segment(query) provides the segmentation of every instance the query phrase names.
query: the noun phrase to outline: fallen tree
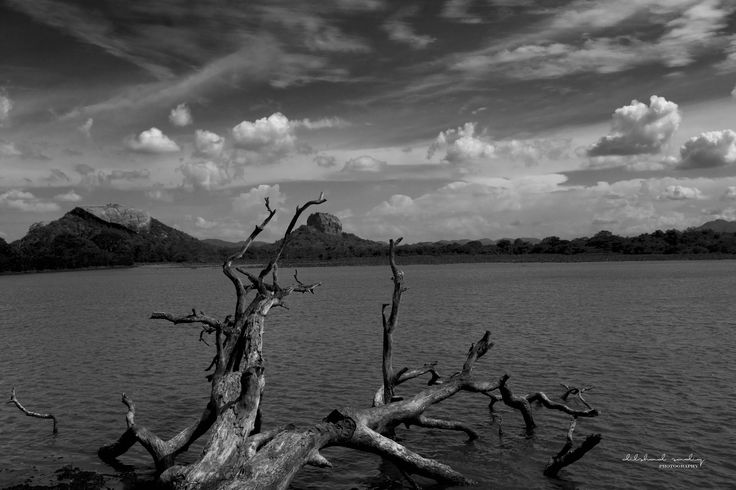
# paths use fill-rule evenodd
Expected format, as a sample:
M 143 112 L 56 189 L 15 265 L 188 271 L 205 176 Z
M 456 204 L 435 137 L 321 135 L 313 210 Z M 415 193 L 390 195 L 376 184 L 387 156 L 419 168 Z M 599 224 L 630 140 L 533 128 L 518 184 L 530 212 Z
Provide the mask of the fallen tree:
M 266 317 L 272 308 L 282 306 L 289 294 L 313 292 L 320 284 L 305 284 L 294 274 L 295 284 L 284 287 L 279 283 L 278 264 L 298 219 L 307 208 L 326 202 L 321 196 L 297 208 L 274 255 L 257 275 L 236 266 L 254 240 L 270 222 L 275 213 L 266 198 L 267 217 L 252 232 L 239 251 L 226 259 L 221 270 L 234 287 L 236 299 L 234 313 L 221 320 L 194 309 L 188 314 L 179 315 L 155 311 L 150 317 L 178 324 L 199 324 L 202 329 L 200 335 L 214 334 L 215 352 L 209 369 L 210 397 L 200 416 L 172 438 L 165 440 L 137 422 L 134 402 L 123 393 L 122 401 L 127 408 L 126 419 L 127 428 L 116 441 L 99 449 L 98 454 L 104 461 L 113 462 L 138 442 L 150 453 L 162 482 L 178 489 L 211 488 L 286 488 L 303 465 L 332 466 L 320 451 L 329 446 L 341 446 L 376 454 L 395 464 L 414 486 L 411 475 L 421 475 L 443 483 L 470 485 L 472 481 L 445 464 L 422 456 L 397 442 L 393 436 L 399 425 L 462 431 L 471 439 L 479 437 L 477 431 L 460 421 L 425 416 L 425 410 L 461 391 L 479 393 L 491 398 L 491 410 L 498 401 L 521 412 L 528 432 L 535 430 L 531 405 L 537 401 L 547 408 L 562 411 L 574 418 L 598 416 L 598 411 L 589 406 L 582 410 L 574 409 L 563 403 L 554 402 L 542 392 L 524 396 L 514 395 L 509 388 L 507 375 L 496 381 L 474 379 L 473 365 L 493 347 L 488 330 L 469 349 L 458 372 L 448 376 L 440 376 L 435 363 L 396 371 L 393 366 L 393 334 L 397 326 L 402 295 L 405 291 L 403 272 L 397 268 L 394 249 L 401 239 L 389 241 L 389 257 L 393 286 L 392 300 L 382 308 L 383 338 L 382 383 L 375 393 L 372 406 L 363 408 L 338 408 L 314 425 L 300 428 L 287 425 L 268 430 L 261 430 L 261 399 L 266 382 L 262 346 Z M 395 388 L 408 380 L 429 374 L 428 387 L 411 397 L 403 399 L 395 395 Z M 208 437 L 201 457 L 190 465 L 176 465 L 176 457 L 188 449 L 194 441 L 203 436 Z M 582 456 L 566 457 L 570 449 L 566 446 L 555 461 L 557 470 Z M 572 427 L 567 435 L 572 440 Z

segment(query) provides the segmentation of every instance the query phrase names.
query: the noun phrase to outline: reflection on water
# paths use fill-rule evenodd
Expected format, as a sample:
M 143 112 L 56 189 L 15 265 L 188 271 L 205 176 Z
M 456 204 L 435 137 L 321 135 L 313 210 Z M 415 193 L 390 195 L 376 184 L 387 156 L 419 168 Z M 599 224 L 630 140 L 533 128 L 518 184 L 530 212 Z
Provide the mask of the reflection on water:
M 603 412 L 601 417 L 578 421 L 577 442 L 590 432 L 602 432 L 603 442 L 554 481 L 541 476 L 548 458 L 561 448 L 569 421 L 563 414 L 537 410 L 538 432 L 525 439 L 520 415 L 501 407 L 503 435 L 492 425 L 484 396 L 460 394 L 431 409 L 432 415 L 460 418 L 480 430 L 482 439 L 467 444 L 462 435 L 415 428 L 398 432 L 404 444 L 424 455 L 439 458 L 489 488 L 724 488 L 736 478 L 732 446 L 736 424 L 733 407 L 735 305 L 733 295 L 736 261 L 545 264 L 481 264 L 405 267 L 407 286 L 395 348 L 395 366 L 416 365 L 437 359 L 443 374 L 459 370 L 467 347 L 489 328 L 496 345 L 477 365 L 476 375 L 496 378 L 508 372 L 511 386 L 518 393 L 542 390 L 554 397 L 562 392 L 559 383 L 595 384 L 587 399 Z M 228 315 L 233 304 L 231 286 L 216 268 L 142 268 L 121 270 L 74 272 L 0 277 L 0 326 L 4 347 L 0 354 L 0 394 L 16 384 L 19 399 L 30 409 L 53 412 L 59 419 L 59 436 L 52 436 L 50 422 L 26 417 L 9 405 L 0 410 L 0 485 L 53 482 L 55 470 L 68 464 L 107 475 L 112 486 L 120 473 L 96 459 L 96 448 L 117 438 L 124 430 L 123 390 L 137 402 L 137 421 L 168 437 L 198 416 L 209 394 L 204 369 L 210 362 L 212 349 L 199 342 L 197 327 L 147 320 L 152 311 L 186 312 L 195 307 L 213 315 Z M 277 309 L 270 314 L 264 345 L 267 375 L 264 409 L 266 426 L 289 422 L 312 424 L 340 405 L 366 406 L 380 382 L 380 304 L 390 300 L 390 273 L 387 267 L 304 268 L 301 280 L 323 282 L 317 294 L 289 298 L 289 310 Z M 401 476 L 377 457 L 336 448 L 325 450 L 334 470 L 306 468 L 293 483 L 295 489 L 402 488 Z M 627 453 L 677 458 L 696 457 L 706 461 L 699 469 L 659 470 L 654 463 L 623 461 Z M 138 446 L 122 458 L 142 478 L 151 477 L 154 471 L 146 452 Z M 405 395 L 424 386 L 419 380 L 398 390 Z M 184 456 L 184 462 L 195 459 L 201 444 Z

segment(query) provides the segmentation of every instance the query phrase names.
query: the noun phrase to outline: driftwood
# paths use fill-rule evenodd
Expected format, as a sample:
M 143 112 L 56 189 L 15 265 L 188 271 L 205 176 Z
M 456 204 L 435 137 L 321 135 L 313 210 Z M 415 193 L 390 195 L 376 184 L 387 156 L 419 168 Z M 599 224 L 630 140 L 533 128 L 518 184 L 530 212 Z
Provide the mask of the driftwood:
M 52 434 L 57 434 L 58 432 L 57 424 L 57 420 L 55 416 L 51 414 L 40 413 L 31 411 L 25 408 L 16 397 L 15 387 L 13 386 L 11 391 L 11 395 L 8 404 L 13 404 L 23 413 L 27 416 L 36 418 L 47 419 L 51 419 L 53 422 Z
M 573 449 L 573 433 L 576 426 L 577 417 L 573 416 L 566 438 L 566 443 L 560 451 L 549 462 L 544 471 L 544 476 L 555 477 L 561 469 L 575 462 L 584 456 L 590 450 L 600 442 L 602 438 L 601 434 L 592 434 L 588 436 L 578 448 Z
M 265 320 L 271 308 L 284 305 L 285 298 L 294 293 L 313 293 L 320 283 L 304 284 L 294 272 L 296 284 L 284 287 L 278 281 L 278 262 L 300 216 L 307 208 L 325 202 L 324 195 L 297 208 L 274 255 L 257 275 L 234 265 L 275 215 L 266 198 L 267 217 L 252 232 L 239 251 L 226 259 L 221 270 L 234 286 L 236 299 L 234 313 L 221 321 L 194 308 L 190 314 L 180 315 L 155 311 L 150 317 L 178 324 L 194 323 L 201 326 L 200 336 L 214 334 L 215 353 L 210 366 L 210 398 L 200 417 L 169 440 L 163 440 L 152 431 L 136 423 L 134 402 L 123 393 L 122 401 L 127 408 L 126 429 L 117 441 L 99 449 L 98 454 L 104 460 L 113 462 L 136 443 L 140 443 L 152 456 L 162 482 L 179 489 L 207 488 L 230 489 L 286 488 L 303 465 L 327 467 L 332 465 L 320 452 L 324 447 L 341 446 L 376 454 L 396 465 L 412 485 L 417 486 L 410 475 L 420 475 L 446 484 L 469 485 L 472 481 L 443 463 L 420 455 L 394 440 L 395 430 L 401 425 L 462 431 L 472 440 L 480 434 L 463 422 L 426 416 L 427 409 L 461 391 L 479 393 L 491 398 L 491 406 L 499 401 L 522 412 L 528 430 L 533 430 L 531 403 L 539 402 L 545 406 L 578 417 L 597 416 L 596 409 L 575 410 L 564 404 L 553 402 L 541 392 L 522 397 L 513 395 L 507 385 L 508 375 L 495 382 L 472 377 L 473 366 L 493 347 L 488 330 L 470 346 L 459 371 L 445 377 L 438 373 L 435 362 L 415 368 L 405 368 L 395 371 L 393 365 L 393 335 L 398 323 L 404 276 L 396 264 L 395 247 L 402 239 L 390 240 L 389 255 L 393 286 L 392 302 L 382 306 L 383 341 L 382 382 L 374 397 L 372 406 L 365 408 L 338 408 L 314 425 L 300 428 L 288 425 L 261 432 L 261 399 L 266 380 L 262 348 Z M 207 439 L 201 458 L 189 465 L 176 465 L 176 457 L 206 433 Z M 401 398 L 394 393 L 398 385 L 425 374 L 429 376 L 428 386 L 413 396 Z

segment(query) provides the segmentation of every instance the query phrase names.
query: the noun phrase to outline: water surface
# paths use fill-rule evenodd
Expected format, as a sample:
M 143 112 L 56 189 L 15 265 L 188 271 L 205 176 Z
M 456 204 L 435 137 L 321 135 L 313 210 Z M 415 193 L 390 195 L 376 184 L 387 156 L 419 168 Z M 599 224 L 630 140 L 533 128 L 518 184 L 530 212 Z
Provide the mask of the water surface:
M 512 389 L 519 394 L 542 390 L 554 398 L 561 393 L 560 383 L 596 385 L 586 399 L 603 412 L 599 418 L 578 421 L 577 442 L 592 431 L 604 434 L 601 444 L 554 480 L 541 476 L 547 460 L 562 447 L 569 420 L 563 413 L 536 410 L 538 429 L 534 437 L 525 438 L 520 415 L 501 406 L 503 436 L 491 421 L 484 396 L 459 394 L 428 413 L 465 420 L 481 432 L 481 439 L 468 444 L 460 434 L 414 428 L 398 432 L 403 443 L 424 455 L 439 458 L 489 488 L 725 488 L 736 480 L 733 441 L 736 435 L 734 346 L 736 260 L 541 264 L 463 264 L 404 267 L 407 287 L 395 340 L 395 366 L 416 366 L 436 359 L 443 374 L 460 370 L 467 348 L 488 328 L 496 345 L 476 366 L 476 376 L 495 379 L 508 372 Z M 153 468 L 146 452 L 138 446 L 120 459 L 128 468 L 113 468 L 96 459 L 96 448 L 117 438 L 125 428 L 121 391 L 136 401 L 138 422 L 167 437 L 198 417 L 209 393 L 204 371 L 213 350 L 199 341 L 198 327 L 148 320 L 151 311 L 189 312 L 193 308 L 224 317 L 232 308 L 232 287 L 217 268 L 142 267 L 133 269 L 72 272 L 0 277 L 0 394 L 16 386 L 18 397 L 29 409 L 53 412 L 60 420 L 58 436 L 51 436 L 50 421 L 27 418 L 9 404 L 0 411 L 0 487 L 21 483 L 45 484 L 54 480 L 54 470 L 68 464 L 107 475 L 110 486 L 122 488 L 121 471 L 134 471 L 140 478 L 152 478 Z M 380 382 L 381 303 L 390 301 L 391 285 L 389 267 L 331 267 L 300 270 L 301 280 L 324 282 L 315 295 L 295 296 L 270 314 L 264 343 L 267 377 L 264 405 L 266 426 L 290 422 L 310 425 L 341 405 L 366 406 Z M 330 448 L 324 452 L 334 465 L 332 470 L 306 468 L 293 483 L 296 489 L 401 488 L 401 476 L 376 456 Z M 658 469 L 656 463 L 623 461 L 627 454 L 651 457 L 705 459 L 698 469 Z M 399 394 L 410 394 L 423 386 L 422 381 L 400 387 Z M 182 459 L 191 461 L 201 449 L 200 444 Z

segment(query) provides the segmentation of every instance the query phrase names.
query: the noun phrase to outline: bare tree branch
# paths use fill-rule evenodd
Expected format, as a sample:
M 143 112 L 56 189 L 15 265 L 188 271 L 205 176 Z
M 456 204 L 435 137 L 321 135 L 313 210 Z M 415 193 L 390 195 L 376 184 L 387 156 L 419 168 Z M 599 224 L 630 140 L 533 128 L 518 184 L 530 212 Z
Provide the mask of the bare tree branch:
M 555 477 L 561 469 L 572 464 L 582 458 L 585 454 L 596 446 L 600 442 L 602 438 L 601 434 L 592 434 L 588 436 L 579 447 L 573 450 L 573 435 L 576 425 L 576 417 L 572 416 L 570 426 L 566 438 L 566 442 L 562 449 L 553 457 L 550 460 L 544 471 L 544 475 L 550 477 Z
M 388 459 L 407 472 L 424 476 L 443 482 L 464 485 L 471 485 L 475 483 L 450 467 L 435 460 L 423 457 L 393 440 L 383 436 L 379 433 L 365 426 L 358 426 L 348 446 L 380 455 Z
M 8 404 L 13 404 L 23 413 L 27 416 L 37 418 L 46 419 L 50 419 L 53 421 L 53 425 L 52 434 L 58 434 L 57 425 L 57 420 L 55 416 L 51 414 L 42 413 L 36 412 L 31 411 L 25 408 L 16 397 L 15 387 L 13 386 L 11 391 L 11 395 Z
M 389 240 L 389 259 L 392 276 L 392 281 L 394 285 L 390 312 L 388 320 L 384 311 L 388 305 L 384 304 L 382 308 L 383 342 L 382 371 L 383 379 L 383 404 L 391 403 L 394 397 L 394 388 L 396 383 L 396 379 L 393 368 L 393 333 L 398 323 L 398 319 L 401 297 L 404 291 L 403 282 L 404 273 L 398 269 L 395 257 L 395 248 L 401 242 L 402 238 Z
M 256 226 L 239 251 L 227 258 L 223 265 L 223 273 L 230 279 L 234 286 L 236 291 L 236 307 L 235 312 L 236 320 L 240 320 L 245 311 L 245 306 L 244 302 L 246 293 L 246 289 L 239 278 L 232 271 L 232 265 L 233 261 L 242 258 L 255 239 L 263 230 L 268 224 L 275 214 L 276 210 L 271 209 L 268 196 L 265 199 L 265 206 L 268 214 L 262 223 Z
M 206 331 L 209 333 L 223 327 L 222 322 L 212 317 L 206 315 L 201 312 L 197 313 L 194 309 L 191 314 L 177 316 L 167 312 L 153 312 L 150 317 L 150 319 L 163 319 L 175 324 L 190 323 L 200 323 L 209 327 L 211 327 Z
M 419 415 L 415 420 L 415 425 L 427 428 L 434 428 L 439 429 L 461 431 L 467 434 L 469 440 L 474 440 L 478 438 L 479 434 L 469 426 L 459 421 L 448 420 L 425 416 L 426 415 Z
M 267 265 L 262 269 L 259 275 L 259 279 L 262 281 L 271 271 L 273 267 L 279 260 L 287 244 L 291 234 L 300 216 L 308 207 L 326 202 L 324 197 L 324 193 L 320 193 L 319 199 L 309 201 L 301 206 L 297 206 L 296 210 L 284 234 L 279 248 Z

